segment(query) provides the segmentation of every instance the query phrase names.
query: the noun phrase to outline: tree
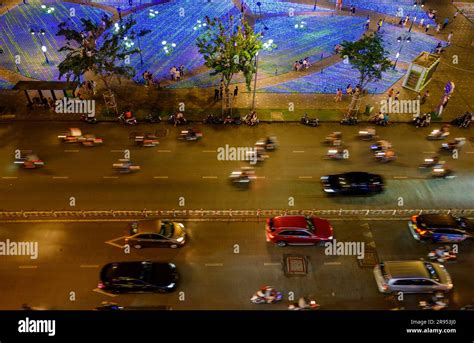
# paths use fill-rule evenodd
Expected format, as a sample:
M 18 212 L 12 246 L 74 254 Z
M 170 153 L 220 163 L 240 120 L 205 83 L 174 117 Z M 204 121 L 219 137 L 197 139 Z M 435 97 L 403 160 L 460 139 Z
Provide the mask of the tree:
M 220 19 L 211 19 L 206 16 L 207 31 L 197 39 L 197 46 L 205 61 L 205 65 L 212 70 L 211 75 L 220 75 L 224 83 L 225 96 L 224 99 L 225 109 L 230 109 L 230 97 L 229 86 L 235 74 L 243 73 L 246 81 L 247 89 L 250 90 L 252 78 L 256 71 L 255 58 L 258 52 L 262 47 L 261 34 L 254 33 L 253 28 L 243 19 L 238 25 L 234 25 L 234 17 L 230 17 L 229 24 L 227 27 Z
M 59 24 L 58 36 L 64 36 L 66 40 L 66 44 L 58 50 L 67 52 L 65 59 L 58 65 L 59 73 L 59 78 L 66 76 L 67 80 L 79 81 L 81 77 L 87 72 L 93 72 L 104 84 L 109 92 L 113 77 L 117 77 L 119 84 L 121 77 L 130 78 L 135 75 L 135 71 L 133 67 L 129 65 L 131 56 L 140 52 L 138 48 L 134 48 L 133 40 L 146 34 L 150 31 L 145 30 L 135 33 L 132 29 L 137 22 L 131 17 L 114 24 L 111 19 L 104 17 L 102 26 L 89 19 L 81 18 L 82 30 L 69 27 L 67 22 L 63 22 Z
M 349 108 L 348 115 L 351 116 L 357 113 L 361 98 L 361 94 L 369 82 L 380 80 L 382 77 L 382 73 L 388 70 L 391 66 L 391 61 L 385 57 L 388 53 L 383 46 L 383 41 L 381 37 L 378 33 L 371 35 L 366 35 L 358 41 L 354 42 L 345 41 L 341 44 L 342 48 L 339 52 L 341 56 L 348 59 L 353 68 L 359 70 L 359 86 L 361 91 L 353 94 L 353 97 Z

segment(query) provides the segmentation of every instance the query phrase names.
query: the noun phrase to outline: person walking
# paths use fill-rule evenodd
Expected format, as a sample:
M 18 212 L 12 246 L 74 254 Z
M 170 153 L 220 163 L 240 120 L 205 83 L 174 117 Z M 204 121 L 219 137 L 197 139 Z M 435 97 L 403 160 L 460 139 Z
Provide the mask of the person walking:
M 234 90 L 234 97 L 237 97 L 238 93 L 238 86 L 236 86 Z
M 443 24 L 442 29 L 444 30 L 449 23 L 449 18 L 446 17 Z
M 350 9 L 351 14 L 352 16 L 356 14 L 355 13 L 356 10 L 354 5 L 352 5 Z
M 370 26 L 370 15 L 368 15 L 366 20 L 365 29 L 368 30 Z
M 394 97 L 394 101 L 399 101 L 400 91 L 397 91 L 397 92 Z
M 393 88 L 389 90 L 387 95 L 388 95 L 389 100 L 393 95 L 394 93 L 394 89 Z
M 442 29 L 442 25 L 439 23 L 438 23 L 436 28 L 436 32 L 439 33 L 440 33 L 441 29 Z
M 383 23 L 383 19 L 381 19 L 378 21 L 377 28 L 377 32 L 379 32 L 382 27 Z
M 428 33 L 430 26 L 428 23 L 425 28 L 425 33 Z
M 216 87 L 215 86 L 214 93 L 214 100 L 216 103 L 219 99 L 219 89 Z
M 453 36 L 453 33 L 452 30 L 448 36 L 447 41 L 449 47 L 451 45 L 451 41 Z
M 419 26 L 420 28 L 424 26 L 424 20 L 426 19 L 422 18 L 420 21 Z
M 456 10 L 456 11 L 453 16 L 453 20 L 456 19 L 457 15 L 458 17 L 459 11 L 460 10 Z
M 429 90 L 426 90 L 421 99 L 421 104 L 422 106 L 425 102 L 426 104 L 427 99 L 429 98 L 430 94 Z

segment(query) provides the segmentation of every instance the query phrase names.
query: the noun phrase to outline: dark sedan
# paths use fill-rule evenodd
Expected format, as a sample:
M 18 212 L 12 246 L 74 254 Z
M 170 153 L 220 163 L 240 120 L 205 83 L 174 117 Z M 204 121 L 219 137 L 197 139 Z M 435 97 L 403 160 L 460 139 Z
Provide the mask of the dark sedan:
M 175 291 L 179 277 L 175 264 L 167 263 L 144 261 L 137 262 L 122 262 L 110 263 L 104 266 L 101 271 L 100 276 L 101 283 L 97 286 L 102 290 L 114 293 L 165 293 Z
M 353 195 L 361 195 L 374 194 L 382 192 L 384 188 L 384 183 L 383 179 L 380 175 L 363 172 L 350 172 L 346 173 L 324 176 L 321 177 L 324 192 L 330 194 Z

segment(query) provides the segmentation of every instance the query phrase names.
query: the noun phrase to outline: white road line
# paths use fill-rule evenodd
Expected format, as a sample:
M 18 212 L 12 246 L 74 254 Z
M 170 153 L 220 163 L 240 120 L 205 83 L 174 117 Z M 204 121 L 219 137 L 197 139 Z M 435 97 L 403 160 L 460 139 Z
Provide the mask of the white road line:
M 118 179 L 118 176 L 103 176 L 104 179 Z
M 394 179 L 406 179 L 409 177 L 405 176 L 393 176 Z
M 56 179 L 67 179 L 70 177 L 66 176 L 54 176 L 51 178 Z
M 37 269 L 38 267 L 34 265 L 22 265 L 24 266 L 20 266 L 17 268 L 22 269 Z
M 295 150 L 291 152 L 295 153 L 303 153 L 306 151 L 298 150 Z
M 124 152 L 124 150 L 111 150 L 110 152 L 116 153 L 119 152 Z
M 435 151 L 423 151 L 424 154 L 435 154 Z
M 155 176 L 152 178 L 157 179 L 168 179 L 168 176 Z
M 103 243 L 107 244 L 112 245 L 112 246 L 117 247 L 121 249 L 125 248 L 124 247 L 124 245 L 120 245 L 116 243 L 113 242 L 121 240 L 123 239 L 127 237 L 128 236 L 122 236 L 105 242 Z
M 64 152 L 71 153 L 77 153 L 80 151 L 78 150 L 64 150 Z
M 465 152 L 468 154 L 474 154 L 474 151 L 467 151 L 469 152 Z
M 215 176 L 202 176 L 203 179 L 216 179 L 219 177 Z
M 165 153 L 169 153 L 172 151 L 170 150 L 158 150 L 156 151 L 160 153 L 161 152 Z
M 2 177 L 2 179 L 18 179 L 18 177 L 14 176 L 10 177 Z
M 221 263 L 206 263 L 205 266 L 208 267 L 221 267 L 224 265 Z
M 342 263 L 340 262 L 325 262 L 324 265 L 342 265 Z
M 80 268 L 99 268 L 99 265 L 80 265 Z
M 311 179 L 314 177 L 310 176 L 299 176 L 299 179 Z
M 281 263 L 263 263 L 264 266 L 281 266 Z
M 118 296 L 117 294 L 113 294 L 100 290 L 102 289 L 97 288 L 92 290 L 94 291 L 92 292 L 95 292 L 105 295 L 112 297 L 114 297 Z
M 216 153 L 216 150 L 204 150 L 201 152 L 206 153 Z

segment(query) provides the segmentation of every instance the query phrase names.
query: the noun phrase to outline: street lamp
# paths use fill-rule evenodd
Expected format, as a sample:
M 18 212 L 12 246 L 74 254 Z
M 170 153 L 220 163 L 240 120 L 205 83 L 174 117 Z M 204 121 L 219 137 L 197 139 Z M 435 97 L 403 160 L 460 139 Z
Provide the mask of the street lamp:
M 396 67 L 396 66 L 405 42 L 410 43 L 411 41 L 411 37 L 409 36 L 405 37 L 399 36 L 397 39 L 397 40 L 400 44 L 400 48 L 396 55 L 396 59 L 393 68 L 394 71 Z
M 44 44 L 41 48 L 42 51 L 45 57 L 45 60 L 46 64 L 49 64 L 49 62 L 46 52 L 47 52 L 47 48 Z

